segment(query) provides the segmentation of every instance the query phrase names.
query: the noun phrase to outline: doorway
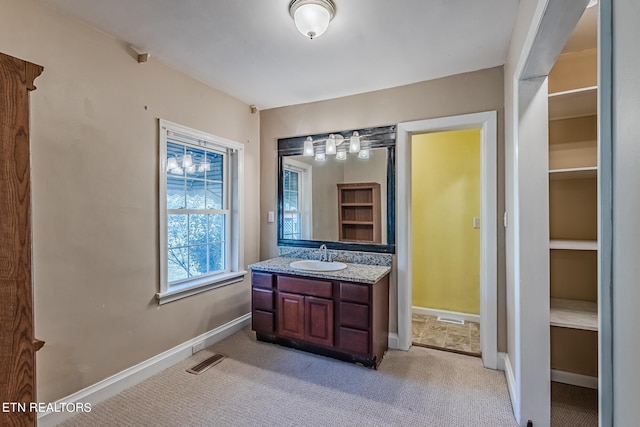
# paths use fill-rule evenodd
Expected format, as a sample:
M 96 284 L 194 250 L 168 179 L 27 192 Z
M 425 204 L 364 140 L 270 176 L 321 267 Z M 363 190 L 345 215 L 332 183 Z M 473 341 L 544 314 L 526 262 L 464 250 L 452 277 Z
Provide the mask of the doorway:
M 411 170 L 412 136 L 418 134 L 470 129 L 480 129 L 480 320 L 481 327 L 480 342 L 483 364 L 487 368 L 498 369 L 497 334 L 497 159 L 497 112 L 491 111 L 478 113 L 401 123 L 398 126 L 397 150 L 398 154 L 398 244 L 397 248 L 398 276 L 398 348 L 407 350 L 411 347 L 412 293 L 412 250 L 413 232 L 412 227 Z
M 480 339 L 480 134 L 480 128 L 450 131 L 415 134 L 411 138 L 412 154 L 412 249 L 412 344 L 475 356 L 481 356 Z

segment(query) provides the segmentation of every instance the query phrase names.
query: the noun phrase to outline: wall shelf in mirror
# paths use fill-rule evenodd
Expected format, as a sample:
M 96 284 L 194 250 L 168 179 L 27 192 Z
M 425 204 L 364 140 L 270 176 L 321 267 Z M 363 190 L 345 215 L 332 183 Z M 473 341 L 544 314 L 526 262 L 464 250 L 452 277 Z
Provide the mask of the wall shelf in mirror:
M 337 184 L 338 192 L 338 228 L 340 241 L 353 242 L 381 243 L 380 210 L 380 183 L 368 182 L 366 183 L 343 183 Z
M 324 243 L 330 249 L 385 253 L 395 253 L 395 158 L 396 126 L 392 126 L 340 131 L 278 139 L 278 246 L 317 248 Z M 366 154 L 349 152 L 350 137 L 355 132 L 359 133 L 361 151 L 366 150 Z M 332 146 L 335 142 L 332 133 L 337 141 L 344 141 L 336 147 L 336 154 L 327 153 L 327 142 L 330 138 Z M 304 155 L 304 145 L 311 138 L 315 155 Z

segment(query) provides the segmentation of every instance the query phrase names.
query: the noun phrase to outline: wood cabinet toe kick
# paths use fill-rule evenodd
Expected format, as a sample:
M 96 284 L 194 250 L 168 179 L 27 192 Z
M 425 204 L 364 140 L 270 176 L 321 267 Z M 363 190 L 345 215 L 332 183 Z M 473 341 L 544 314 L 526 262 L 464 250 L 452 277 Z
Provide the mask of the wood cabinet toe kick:
M 254 271 L 252 275 L 252 327 L 258 340 L 282 345 L 374 368 L 380 364 L 388 347 L 389 293 L 388 274 L 374 284 L 368 284 L 335 280 L 321 279 L 277 273 Z

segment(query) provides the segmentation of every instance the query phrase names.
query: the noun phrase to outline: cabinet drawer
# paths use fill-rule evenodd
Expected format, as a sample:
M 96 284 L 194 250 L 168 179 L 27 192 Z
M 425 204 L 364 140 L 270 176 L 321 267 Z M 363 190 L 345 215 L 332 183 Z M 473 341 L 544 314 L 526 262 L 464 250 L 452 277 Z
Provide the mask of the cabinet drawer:
M 274 311 L 274 295 L 273 291 L 254 288 L 252 291 L 252 301 L 254 309 L 270 311 Z
M 255 331 L 270 333 L 274 333 L 274 313 L 266 312 L 258 310 L 253 310 L 252 315 L 252 329 Z
M 362 329 L 369 329 L 369 306 L 367 305 L 342 302 L 340 304 L 340 325 L 345 326 Z
M 332 283 L 328 281 L 301 278 L 297 277 L 279 276 L 277 278 L 277 284 L 278 290 L 288 292 L 312 296 L 331 298 L 332 294 Z
M 364 354 L 370 354 L 369 343 L 369 332 L 367 331 L 357 330 L 344 327 L 340 327 L 340 347 L 342 351 Z
M 256 272 L 252 272 L 252 286 L 267 289 L 273 289 L 273 275 L 270 273 Z
M 370 285 L 361 285 L 350 283 L 346 283 L 340 282 L 340 299 L 344 301 L 351 301 L 355 302 L 368 303 L 369 301 Z

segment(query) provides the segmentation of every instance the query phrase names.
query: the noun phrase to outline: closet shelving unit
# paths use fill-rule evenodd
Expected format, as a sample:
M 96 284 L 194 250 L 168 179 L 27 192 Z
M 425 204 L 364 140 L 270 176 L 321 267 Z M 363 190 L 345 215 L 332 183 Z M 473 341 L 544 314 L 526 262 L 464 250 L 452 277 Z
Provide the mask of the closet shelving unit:
M 550 290 L 550 317 L 552 354 L 551 359 L 552 369 L 588 377 L 597 377 L 597 342 L 598 320 L 597 293 L 597 184 L 598 176 L 597 153 L 597 86 L 572 88 L 570 81 L 554 85 L 556 89 L 563 89 L 549 94 L 549 151 L 550 263 L 551 267 Z M 549 78 L 551 88 L 553 71 Z

